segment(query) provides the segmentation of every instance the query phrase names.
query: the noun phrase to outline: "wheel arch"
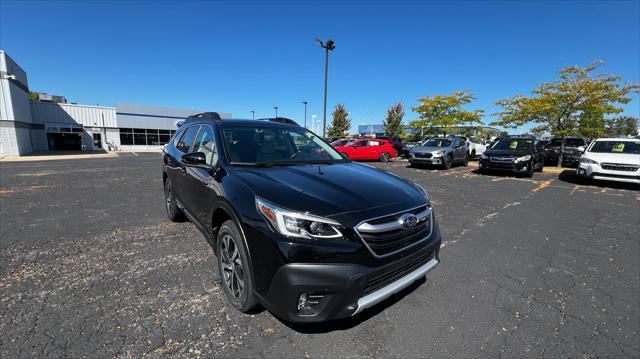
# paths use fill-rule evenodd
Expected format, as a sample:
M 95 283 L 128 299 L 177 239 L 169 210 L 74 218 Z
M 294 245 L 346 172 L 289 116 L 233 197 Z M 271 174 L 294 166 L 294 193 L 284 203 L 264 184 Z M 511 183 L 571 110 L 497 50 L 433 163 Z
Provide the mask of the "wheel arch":
M 248 258 L 246 258 L 251 269 L 252 277 L 253 273 L 252 257 L 251 250 L 248 244 L 243 226 L 240 215 L 239 216 L 230 204 L 222 200 L 214 209 L 211 216 L 211 232 L 212 246 L 217 256 L 217 236 L 220 227 L 226 220 L 232 220 L 236 225 L 239 231 L 246 249 Z M 255 284 L 255 278 L 252 279 Z

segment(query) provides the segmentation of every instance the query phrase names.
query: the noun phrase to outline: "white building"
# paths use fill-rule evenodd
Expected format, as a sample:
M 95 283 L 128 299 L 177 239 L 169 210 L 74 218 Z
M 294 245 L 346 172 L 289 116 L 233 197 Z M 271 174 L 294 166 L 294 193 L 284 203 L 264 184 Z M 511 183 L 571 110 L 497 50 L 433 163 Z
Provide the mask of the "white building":
M 30 101 L 27 74 L 4 51 L 0 50 L 0 157 L 25 155 L 34 151 L 67 150 L 108 150 L 116 148 L 125 151 L 159 151 L 162 145 L 167 143 L 177 128 L 176 123 L 191 115 L 203 112 L 195 109 L 176 109 L 141 105 L 119 104 L 113 107 L 58 103 L 45 100 L 65 97 L 49 96 L 39 96 L 46 101 Z M 231 113 L 219 113 L 224 118 L 232 118 Z

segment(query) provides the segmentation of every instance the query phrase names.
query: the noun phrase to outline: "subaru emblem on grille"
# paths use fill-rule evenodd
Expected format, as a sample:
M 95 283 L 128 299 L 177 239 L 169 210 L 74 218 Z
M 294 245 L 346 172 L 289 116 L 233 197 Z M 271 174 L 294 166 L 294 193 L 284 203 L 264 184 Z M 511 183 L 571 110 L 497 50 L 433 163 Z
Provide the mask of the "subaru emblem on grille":
M 412 228 L 416 226 L 418 222 L 418 218 L 413 214 L 408 213 L 403 215 L 399 218 L 399 223 L 401 224 L 403 229 L 407 230 Z

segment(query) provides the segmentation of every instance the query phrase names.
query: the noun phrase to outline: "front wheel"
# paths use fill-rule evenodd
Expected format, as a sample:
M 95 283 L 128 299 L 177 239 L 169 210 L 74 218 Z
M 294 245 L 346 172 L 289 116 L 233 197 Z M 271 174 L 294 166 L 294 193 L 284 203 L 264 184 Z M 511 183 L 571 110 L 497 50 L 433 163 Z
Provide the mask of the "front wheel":
M 241 235 L 235 223 L 231 220 L 227 220 L 221 226 L 217 237 L 216 244 L 219 274 L 222 286 L 226 296 L 230 303 L 237 309 L 242 312 L 248 312 L 258 303 L 253 292 L 252 271 L 249 265 L 248 258 L 248 253 Z
M 453 159 L 451 155 L 444 157 L 443 162 L 443 168 L 448 170 L 449 169 L 450 169 L 452 165 Z
M 171 181 L 167 178 L 164 183 L 164 188 L 165 206 L 167 213 L 169 219 L 174 222 L 181 222 L 184 218 L 184 214 L 177 205 L 175 198 Z
M 528 178 L 532 178 L 534 173 L 534 165 L 533 163 L 529 163 L 531 164 L 529 165 L 526 173 L 525 174 L 526 177 Z
M 536 172 L 543 172 L 544 164 L 545 163 L 541 162 L 538 169 L 536 169 Z
M 390 153 L 385 152 L 380 155 L 379 160 L 382 162 L 389 162 L 391 158 L 389 154 Z

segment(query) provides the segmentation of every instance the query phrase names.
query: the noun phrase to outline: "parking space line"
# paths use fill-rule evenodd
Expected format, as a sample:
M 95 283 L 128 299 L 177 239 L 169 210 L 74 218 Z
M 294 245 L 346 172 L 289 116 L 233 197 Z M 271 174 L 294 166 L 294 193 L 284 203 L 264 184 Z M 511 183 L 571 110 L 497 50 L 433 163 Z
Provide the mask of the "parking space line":
M 531 190 L 531 192 L 537 192 L 541 190 L 542 189 L 549 187 L 552 182 L 552 180 L 549 180 L 541 182 L 538 186 Z

